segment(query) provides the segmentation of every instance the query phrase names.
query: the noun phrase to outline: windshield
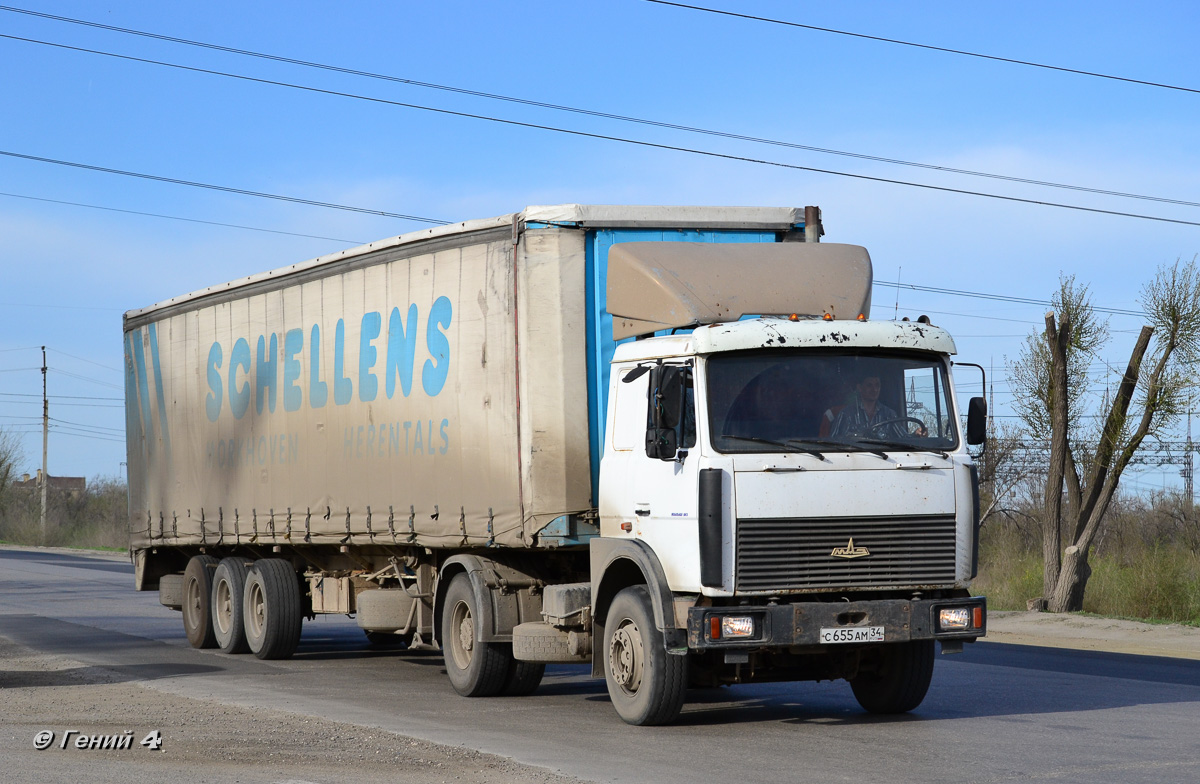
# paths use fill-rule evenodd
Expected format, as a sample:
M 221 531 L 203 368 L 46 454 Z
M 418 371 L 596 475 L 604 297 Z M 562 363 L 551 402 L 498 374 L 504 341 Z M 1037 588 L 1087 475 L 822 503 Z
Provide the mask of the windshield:
M 918 352 L 811 351 L 770 349 L 714 355 L 706 363 L 709 424 L 714 448 L 725 453 L 843 450 L 880 451 L 886 449 L 936 451 L 956 449 L 959 439 L 948 387 L 946 365 L 940 356 Z

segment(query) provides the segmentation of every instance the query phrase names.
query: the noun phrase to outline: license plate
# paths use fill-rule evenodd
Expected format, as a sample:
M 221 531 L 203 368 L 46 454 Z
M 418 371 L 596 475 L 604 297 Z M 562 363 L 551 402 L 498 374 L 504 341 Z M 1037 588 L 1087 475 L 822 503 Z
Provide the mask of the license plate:
M 851 643 L 884 642 L 885 638 L 884 626 L 871 626 L 869 627 L 856 627 L 824 628 L 820 629 L 820 642 L 824 644 L 833 643 Z

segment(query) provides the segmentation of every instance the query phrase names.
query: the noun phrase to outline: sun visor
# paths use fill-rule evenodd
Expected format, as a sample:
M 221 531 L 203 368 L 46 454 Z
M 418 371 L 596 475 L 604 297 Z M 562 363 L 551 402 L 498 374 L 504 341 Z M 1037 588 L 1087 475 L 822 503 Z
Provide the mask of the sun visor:
M 868 251 L 860 246 L 830 243 L 733 243 L 631 242 L 612 245 L 608 258 L 607 309 L 613 318 L 613 338 L 617 340 L 671 328 L 736 320 L 745 315 L 785 315 L 820 316 L 828 312 L 836 318 L 853 318 L 870 310 L 872 269 Z

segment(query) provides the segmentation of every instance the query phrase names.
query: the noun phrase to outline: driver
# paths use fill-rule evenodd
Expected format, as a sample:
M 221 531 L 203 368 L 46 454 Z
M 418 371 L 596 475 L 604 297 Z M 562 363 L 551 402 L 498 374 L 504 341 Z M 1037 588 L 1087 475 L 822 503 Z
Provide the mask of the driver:
M 903 426 L 903 422 L 895 411 L 885 404 L 879 401 L 881 390 L 881 381 L 878 375 L 867 374 L 861 377 L 857 383 L 852 400 L 837 413 L 830 431 L 832 436 L 866 436 L 870 434 L 885 438 L 905 439 L 911 436 Z M 923 427 L 917 433 L 918 437 L 925 435 Z

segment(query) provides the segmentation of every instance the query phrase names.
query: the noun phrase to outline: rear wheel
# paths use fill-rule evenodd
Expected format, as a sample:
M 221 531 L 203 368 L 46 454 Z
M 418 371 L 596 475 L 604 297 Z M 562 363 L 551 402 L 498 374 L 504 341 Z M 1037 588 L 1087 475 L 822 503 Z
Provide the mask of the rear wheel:
M 219 560 L 209 555 L 196 555 L 189 560 L 184 573 L 182 616 L 186 635 L 192 647 L 200 649 L 217 647 L 210 608 L 214 572 Z
M 243 614 L 246 637 L 250 649 L 259 659 L 284 659 L 290 657 L 298 646 L 302 623 L 302 599 L 296 574 L 291 564 L 283 559 L 270 558 L 256 561 L 248 572 L 243 599 Z
M 686 694 L 687 680 L 687 657 L 670 655 L 666 651 L 662 632 L 655 626 L 650 596 L 644 584 L 625 588 L 616 595 L 609 610 L 605 624 L 603 653 L 606 683 L 613 706 L 624 721 L 634 725 L 657 725 L 670 723 L 680 714 Z
M 247 562 L 243 558 L 230 557 L 221 560 L 217 566 L 213 578 L 211 601 L 211 612 L 216 642 L 222 651 L 232 654 L 244 653 L 249 651 L 243 620 L 244 589 L 248 572 Z
M 485 642 L 480 639 L 483 631 L 483 617 L 469 578 L 466 574 L 458 574 L 452 580 L 446 594 L 442 611 L 442 647 L 448 676 L 455 691 L 466 697 L 492 696 L 502 692 L 509 680 L 509 664 L 512 659 L 510 651 L 506 657 L 502 643 Z
M 850 680 L 853 692 L 861 707 L 872 713 L 883 714 L 903 713 L 915 709 L 923 700 L 931 682 L 934 665 L 935 651 L 933 640 L 918 640 L 902 643 L 882 644 L 877 649 L 864 652 L 859 675 Z

